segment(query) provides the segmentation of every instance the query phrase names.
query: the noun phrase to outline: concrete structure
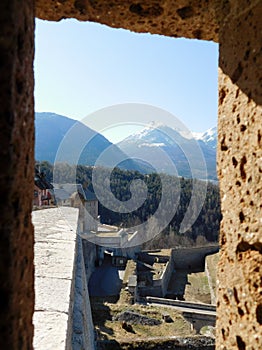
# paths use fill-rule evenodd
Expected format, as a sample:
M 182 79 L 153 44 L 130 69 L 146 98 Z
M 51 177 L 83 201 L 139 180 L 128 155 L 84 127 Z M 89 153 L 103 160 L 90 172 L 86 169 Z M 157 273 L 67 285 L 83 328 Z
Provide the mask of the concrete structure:
M 34 306 L 33 228 L 31 221 L 34 163 L 34 107 L 33 94 L 34 86 L 33 69 L 34 47 L 34 16 L 48 20 L 60 20 L 68 17 L 100 22 L 115 27 L 120 27 L 140 32 L 150 32 L 175 37 L 183 37 L 217 41 L 220 45 L 219 72 L 218 164 L 223 218 L 221 226 L 221 248 L 218 278 L 217 349 L 262 349 L 262 318 L 261 271 L 262 265 L 261 204 L 262 142 L 261 119 L 262 91 L 261 87 L 262 71 L 261 38 L 262 32 L 261 1 L 257 0 L 209 0 L 179 0 L 175 2 L 170 0 L 157 1 L 153 0 L 127 1 L 49 0 L 2 0 L 0 7 L 0 63 L 0 138 L 1 142 L 0 155 L 1 174 L 0 179 L 1 196 L 0 219 L 1 224 L 0 247 L 0 293 L 1 297 L 0 320 L 0 349 L 32 349 L 33 332 L 32 317 Z

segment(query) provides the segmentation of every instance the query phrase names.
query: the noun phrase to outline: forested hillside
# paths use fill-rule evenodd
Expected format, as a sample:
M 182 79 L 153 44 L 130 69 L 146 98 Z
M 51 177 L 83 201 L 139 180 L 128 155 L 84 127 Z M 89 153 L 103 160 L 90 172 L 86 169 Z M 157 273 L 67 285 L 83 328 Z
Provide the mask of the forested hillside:
M 182 221 L 188 208 L 191 197 L 193 181 L 192 179 L 177 178 L 167 175 L 161 174 L 161 177 L 157 174 L 144 175 L 134 171 L 125 171 L 115 168 L 111 174 L 110 179 L 110 190 L 118 200 L 125 202 L 131 198 L 130 186 L 133 180 L 137 179 L 141 180 L 146 184 L 148 192 L 146 199 L 142 205 L 136 210 L 129 213 L 121 213 L 121 206 L 118 211 L 113 211 L 108 209 L 99 202 L 99 212 L 102 223 L 117 225 L 128 227 L 142 223 L 155 213 L 162 198 L 162 189 L 161 178 L 169 185 L 168 194 L 165 199 L 170 207 L 176 200 L 176 193 L 179 199 L 178 206 L 174 210 L 174 216 L 170 223 L 159 238 L 159 235 L 155 241 L 150 243 L 147 247 L 154 248 L 161 240 L 161 246 L 186 245 L 196 242 L 200 244 L 208 242 L 214 242 L 218 241 L 220 218 L 221 220 L 219 190 L 217 185 L 210 183 L 207 186 L 207 191 L 202 209 L 197 219 L 191 228 L 185 234 L 179 234 L 179 228 Z M 57 164 L 55 170 L 55 182 L 60 183 L 73 182 L 76 174 L 76 181 L 93 192 L 92 177 L 93 167 L 78 166 L 77 169 L 67 164 Z M 36 163 L 46 175 L 47 179 L 52 182 L 53 180 L 53 166 L 47 162 Z M 96 169 L 98 185 L 102 187 L 109 170 L 104 168 Z M 201 191 L 205 189 L 205 183 L 197 180 L 199 193 L 195 194 L 200 198 L 202 195 Z M 104 190 L 102 199 L 106 202 L 110 195 Z M 196 210 L 193 205 L 192 212 Z M 196 201 L 196 205 L 200 202 Z

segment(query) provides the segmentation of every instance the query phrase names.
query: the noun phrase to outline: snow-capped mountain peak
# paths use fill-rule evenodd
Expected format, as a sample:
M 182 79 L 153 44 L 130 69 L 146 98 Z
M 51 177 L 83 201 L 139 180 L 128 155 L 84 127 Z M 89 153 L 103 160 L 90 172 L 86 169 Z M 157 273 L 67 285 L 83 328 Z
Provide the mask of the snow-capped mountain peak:
M 162 135 L 161 139 L 165 133 L 167 137 L 171 133 L 175 133 L 179 134 L 182 138 L 189 139 L 189 140 L 193 138 L 199 141 L 202 141 L 207 144 L 211 143 L 210 144 L 214 143 L 216 147 L 217 131 L 217 127 L 210 128 L 204 132 L 191 132 L 188 130 L 182 130 L 178 128 L 173 128 L 166 125 L 160 122 L 156 121 L 152 121 L 149 125 L 127 137 L 124 141 L 127 142 L 132 142 L 142 140 L 146 138 L 153 142 L 157 143 L 162 141 L 156 140 L 157 135 L 159 137 L 161 133 Z
M 204 133 L 202 132 L 192 132 L 193 137 L 197 140 L 200 140 L 202 137 Z
M 212 148 L 216 148 L 217 144 L 217 127 L 213 127 L 202 133 L 192 133 L 195 139 L 199 140 L 197 141 L 202 141 L 206 144 L 210 146 Z
M 214 127 L 209 129 L 204 132 L 192 132 L 193 135 L 195 139 L 205 141 L 211 140 L 210 141 L 217 137 L 217 127 Z
M 177 128 L 173 128 L 158 122 L 153 122 L 141 130 L 131 135 L 116 145 L 121 149 L 121 150 L 132 157 L 148 161 L 151 159 L 154 165 L 156 159 L 162 172 L 170 173 L 174 170 L 170 168 L 170 164 L 166 162 L 165 157 L 161 158 L 159 150 L 164 152 L 170 158 L 177 168 L 179 175 L 187 177 L 191 176 L 188 160 L 185 154 L 190 155 L 190 159 L 196 163 L 193 167 L 194 173 L 197 172 L 199 178 L 205 178 L 206 176 L 211 179 L 216 179 L 216 128 L 212 128 L 202 133 L 192 133 L 186 129 L 180 130 Z M 206 170 L 201 168 L 200 164 L 197 160 L 198 152 L 198 148 L 194 139 L 196 140 L 201 149 L 203 155 L 207 163 L 208 175 L 206 174 Z

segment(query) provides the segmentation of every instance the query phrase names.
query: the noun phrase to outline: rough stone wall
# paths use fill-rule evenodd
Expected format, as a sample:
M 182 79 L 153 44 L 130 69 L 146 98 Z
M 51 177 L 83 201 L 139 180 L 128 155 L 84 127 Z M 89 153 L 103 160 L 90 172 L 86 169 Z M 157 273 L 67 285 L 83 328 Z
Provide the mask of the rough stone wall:
M 31 212 L 33 193 L 34 153 L 34 112 L 33 91 L 34 85 L 32 64 L 34 53 L 34 11 L 33 0 L 1 0 L 0 5 L 0 139 L 1 144 L 0 151 L 0 187 L 1 191 L 0 214 L 0 343 L 0 349 L 31 349 L 33 335 L 32 318 L 34 303 L 33 278 L 33 230 L 31 222 Z
M 37 16 L 42 19 L 57 20 L 70 17 L 98 22 L 139 32 L 147 32 L 176 37 L 196 38 L 220 42 L 219 123 L 219 135 L 218 166 L 221 192 L 223 221 L 221 227 L 221 256 L 219 267 L 217 342 L 218 349 L 262 349 L 261 272 L 261 185 L 261 60 L 262 6 L 260 0 L 159 0 L 124 1 L 120 0 L 105 1 L 101 0 L 36 0 Z M 2 0 L 0 4 L 0 106 L 0 135 L 1 143 L 0 158 L 1 170 L 0 181 L 1 191 L 0 292 L 1 327 L 0 348 L 7 349 L 30 349 L 32 344 L 33 280 L 33 246 L 32 227 L 30 222 L 31 198 L 33 187 L 33 83 L 32 64 L 33 58 L 34 4 L 33 0 Z
M 54 2 L 53 0 L 36 0 L 36 14 L 38 18 L 56 21 L 68 18 L 75 18 L 79 20 L 97 22 L 108 25 L 115 28 L 123 28 L 138 32 L 148 32 L 154 34 L 160 34 L 172 37 L 184 37 L 218 41 L 218 29 L 219 31 L 217 16 L 220 12 L 222 3 L 229 1 L 212 0 L 214 1 L 200 0 L 182 0 L 178 1 L 168 0 L 112 0 L 108 1 L 100 0 L 59 0 Z
M 262 1 L 237 1 L 231 14 L 226 17 L 220 32 L 220 46 L 219 109 L 218 162 L 218 174 L 220 183 L 223 219 L 221 226 L 221 252 L 218 273 L 218 292 L 217 349 L 262 349 L 262 288 L 261 284 L 262 266 L 262 242 L 261 201 L 262 195 L 261 186 L 262 164 L 262 45 L 261 35 L 262 31 Z M 245 6 L 251 2 L 253 6 Z

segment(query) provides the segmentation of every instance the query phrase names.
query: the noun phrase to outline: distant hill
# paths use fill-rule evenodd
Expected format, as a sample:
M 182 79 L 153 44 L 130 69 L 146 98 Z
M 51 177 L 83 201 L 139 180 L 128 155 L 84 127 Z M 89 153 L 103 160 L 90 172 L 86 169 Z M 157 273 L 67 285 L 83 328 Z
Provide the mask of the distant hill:
M 176 168 L 178 175 L 189 178 L 194 177 L 201 179 L 217 180 L 216 169 L 216 128 L 211 129 L 202 134 L 194 134 L 194 137 L 186 135 L 179 131 L 164 125 L 154 123 L 138 132 L 136 132 L 117 144 L 122 151 L 132 156 L 140 157 L 156 163 L 161 172 L 174 175 L 174 164 Z M 161 155 L 161 151 L 168 156 L 171 162 L 165 157 Z M 206 164 L 207 173 L 203 164 L 203 158 Z M 204 157 L 201 158 L 201 154 L 200 149 Z
M 127 156 L 118 147 L 110 142 L 103 136 L 80 122 L 61 115 L 53 113 L 44 112 L 35 114 L 36 143 L 35 144 L 35 159 L 38 161 L 43 161 L 45 160 L 53 164 L 55 161 L 64 162 L 71 164 L 78 164 L 92 166 L 103 151 L 110 147 L 110 151 L 105 160 L 103 166 L 111 167 L 112 164 L 118 164 L 120 161 L 119 167 L 123 169 L 132 170 L 137 170 L 144 173 L 146 168 L 142 163 L 140 164 L 131 159 L 121 162 L 121 160 Z M 63 152 L 59 152 L 59 157 L 57 158 L 57 152 L 63 140 Z M 79 150 L 82 144 L 84 147 L 79 157 Z

